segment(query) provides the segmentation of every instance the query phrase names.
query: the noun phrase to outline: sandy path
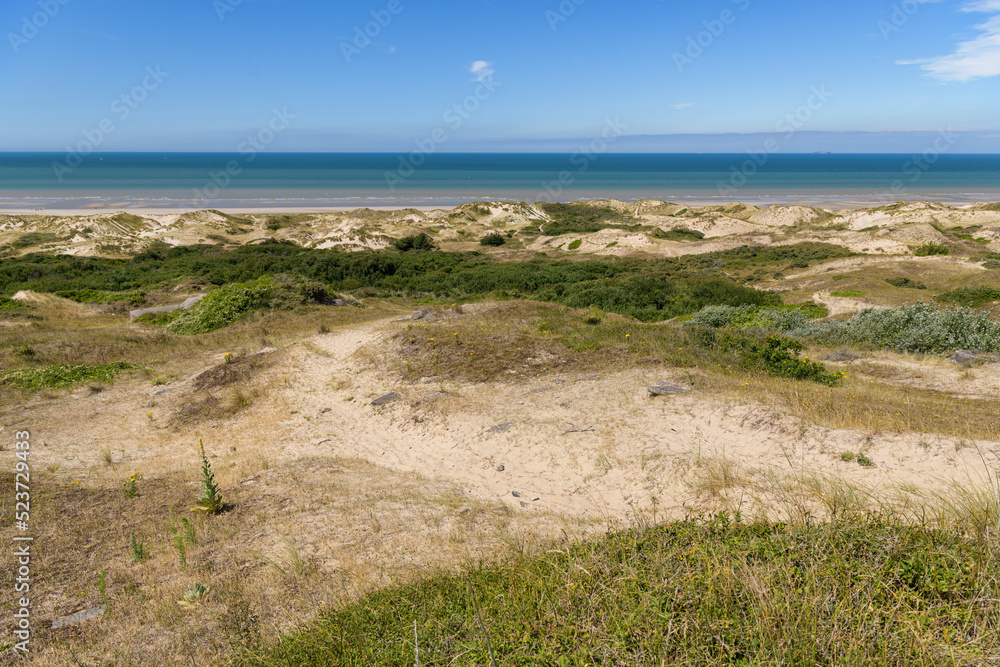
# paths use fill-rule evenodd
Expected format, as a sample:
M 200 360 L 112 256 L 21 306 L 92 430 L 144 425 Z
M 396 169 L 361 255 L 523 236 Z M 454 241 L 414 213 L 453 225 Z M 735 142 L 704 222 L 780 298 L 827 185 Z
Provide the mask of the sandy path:
M 940 488 L 949 479 L 975 479 L 983 464 L 976 449 L 956 439 L 915 434 L 869 434 L 802 425 L 751 402 L 740 404 L 699 397 L 697 389 L 685 396 L 650 398 L 645 387 L 661 379 L 682 380 L 635 369 L 589 378 L 555 376 L 528 384 L 401 384 L 378 375 L 357 354 L 364 348 L 377 349 L 380 340 L 396 325 L 385 323 L 356 330 L 317 336 L 295 355 L 292 385 L 283 396 L 293 414 L 284 426 L 289 456 L 321 455 L 358 456 L 391 469 L 449 479 L 473 496 L 526 510 L 540 509 L 607 520 L 626 520 L 639 512 L 675 517 L 702 506 L 692 482 L 708 462 L 724 457 L 761 479 L 769 472 L 830 475 L 873 488 L 890 490 L 902 484 Z M 845 451 L 867 451 L 878 467 L 863 468 L 838 456 Z M 386 406 L 373 407 L 370 400 L 393 390 L 404 397 Z M 978 443 L 994 469 L 998 459 L 995 443 Z M 499 424 L 510 424 L 505 432 L 488 432 Z M 441 391 L 448 397 L 425 398 Z M 346 378 L 350 386 L 336 388 Z

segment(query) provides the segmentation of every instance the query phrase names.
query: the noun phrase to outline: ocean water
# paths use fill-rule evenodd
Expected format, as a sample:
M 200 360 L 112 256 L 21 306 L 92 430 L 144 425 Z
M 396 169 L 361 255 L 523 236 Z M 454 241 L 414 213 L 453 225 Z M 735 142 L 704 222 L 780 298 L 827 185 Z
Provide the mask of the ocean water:
M 199 153 L 96 153 L 84 156 L 61 153 L 0 153 L 0 208 L 194 207 L 201 208 L 288 206 L 450 206 L 473 201 L 565 201 L 613 198 L 628 201 L 655 199 L 679 202 L 809 203 L 815 205 L 870 205 L 905 200 L 933 200 L 960 203 L 1000 200 L 1000 155 L 810 154 L 391 154 L 263 153 L 249 154 Z

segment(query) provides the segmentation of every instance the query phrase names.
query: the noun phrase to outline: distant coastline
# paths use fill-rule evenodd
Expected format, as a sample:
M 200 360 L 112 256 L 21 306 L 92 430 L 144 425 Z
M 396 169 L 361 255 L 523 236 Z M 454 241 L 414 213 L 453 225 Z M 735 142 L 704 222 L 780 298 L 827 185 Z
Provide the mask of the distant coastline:
M 447 208 L 476 201 L 568 201 L 598 199 L 629 201 L 654 199 L 698 206 L 740 201 L 760 206 L 794 203 L 827 208 L 861 208 L 901 201 L 933 201 L 953 205 L 1000 200 L 1000 155 L 779 153 L 633 154 L 421 154 L 416 152 L 400 154 L 259 153 L 253 156 L 219 153 L 108 153 L 74 157 L 59 153 L 0 153 L 0 210 L 7 212 L 84 212 L 131 209 L 163 212 L 214 209 L 245 212 L 316 211 L 362 208 Z

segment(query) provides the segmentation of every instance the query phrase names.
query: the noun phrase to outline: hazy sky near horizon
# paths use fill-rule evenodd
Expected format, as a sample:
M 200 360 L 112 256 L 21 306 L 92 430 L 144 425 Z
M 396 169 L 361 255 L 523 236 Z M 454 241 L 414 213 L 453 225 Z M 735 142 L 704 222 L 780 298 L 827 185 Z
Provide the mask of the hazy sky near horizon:
M 249 135 L 266 140 L 268 150 L 392 151 L 413 149 L 416 141 L 432 142 L 439 152 L 485 146 L 518 151 L 538 140 L 596 137 L 608 130 L 610 119 L 626 135 L 701 134 L 807 131 L 1000 130 L 1000 0 L 854 0 L 787 2 L 756 0 L 549 0 L 360 0 L 347 3 L 312 0 L 173 0 L 166 2 L 111 0 L 6 0 L 0 8 L 3 43 L 0 47 L 0 150 L 60 150 L 90 140 L 98 150 L 184 150 L 235 151 Z M 880 151 L 877 135 L 870 150 Z

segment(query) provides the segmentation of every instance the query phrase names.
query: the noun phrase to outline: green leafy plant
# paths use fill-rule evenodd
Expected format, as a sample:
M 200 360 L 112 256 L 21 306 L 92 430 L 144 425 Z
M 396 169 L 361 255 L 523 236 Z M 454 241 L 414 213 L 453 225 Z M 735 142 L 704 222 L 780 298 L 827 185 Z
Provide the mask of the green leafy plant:
M 875 463 L 867 456 L 863 454 L 859 454 L 856 459 L 857 463 L 861 466 L 867 468 L 875 467 Z
M 60 365 L 37 369 L 23 369 L 9 372 L 0 376 L 0 384 L 7 384 L 21 389 L 34 390 L 45 388 L 58 388 L 89 381 L 112 381 L 121 373 L 138 369 L 139 365 L 122 362 L 115 362 L 110 364 L 96 365 Z
M 401 252 L 416 251 L 429 251 L 435 249 L 435 245 L 430 236 L 422 232 L 417 234 L 397 239 L 394 243 L 395 248 Z
M 837 385 L 842 377 L 838 374 L 828 373 L 824 364 L 808 360 L 808 358 L 800 359 L 798 355 L 805 348 L 800 342 L 786 337 L 771 335 L 761 341 L 752 337 L 730 332 L 724 332 L 716 339 L 716 346 L 720 351 L 735 353 L 740 365 L 745 369 L 761 369 L 775 376 L 814 381 L 831 386 Z
M 108 598 L 106 588 L 106 571 L 104 569 L 98 573 L 98 590 L 103 607 L 107 607 L 108 603 Z
M 149 556 L 148 552 L 144 544 L 136 538 L 134 531 L 131 535 L 130 552 L 133 562 L 139 563 Z
M 178 601 L 178 604 L 185 607 L 192 607 L 201 603 L 211 591 L 211 586 L 194 581 L 184 593 L 182 599 Z
M 184 537 L 182 533 L 176 533 L 174 536 L 174 542 L 175 550 L 177 551 L 180 563 L 182 569 L 186 571 L 187 569 L 186 551 Z
M 582 239 L 576 239 L 570 243 L 567 247 L 568 250 L 575 250 L 581 247 L 582 243 Z
M 201 438 L 199 438 L 199 445 L 202 464 L 201 473 L 202 494 L 199 498 L 195 507 L 190 511 L 198 511 L 213 514 L 217 513 L 223 509 L 224 504 L 221 492 L 214 478 L 214 475 L 204 449 L 203 443 Z

